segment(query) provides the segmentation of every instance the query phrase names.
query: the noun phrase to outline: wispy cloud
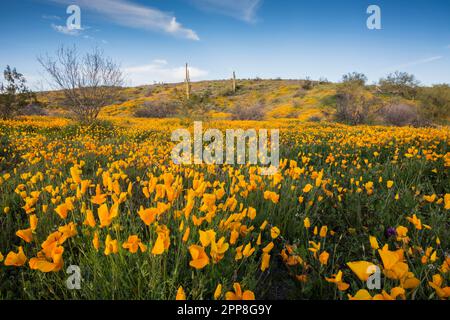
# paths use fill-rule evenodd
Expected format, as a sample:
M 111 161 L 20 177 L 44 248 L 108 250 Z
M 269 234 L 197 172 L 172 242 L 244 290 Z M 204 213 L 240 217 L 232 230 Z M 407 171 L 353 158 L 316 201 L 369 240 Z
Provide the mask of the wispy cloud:
M 54 15 L 42 15 L 42 18 L 46 20 L 59 20 L 57 21 L 61 20 L 61 17 Z
M 63 34 L 71 36 L 78 36 L 82 34 L 83 29 L 70 29 L 66 26 L 51 24 L 51 27 L 56 31 Z
M 79 29 L 70 29 L 66 26 L 61 25 L 51 24 L 52 29 L 56 30 L 55 31 L 68 36 L 79 37 L 80 37 L 87 40 L 94 41 L 99 41 L 95 37 L 86 33 L 89 28 L 91 27 L 87 27 Z M 103 45 L 108 44 L 107 40 L 102 39 L 101 41 L 100 39 L 100 43 L 105 44 Z
M 387 70 L 398 70 L 407 68 L 411 67 L 425 64 L 440 60 L 444 57 L 442 56 L 435 56 L 431 57 L 414 61 L 399 65 L 388 68 L 385 69 Z
M 167 60 L 163 59 L 156 59 L 152 61 L 154 62 L 152 63 L 162 65 L 166 65 L 168 64 Z
M 199 40 L 199 36 L 193 30 L 186 28 L 179 23 L 174 15 L 166 13 L 154 8 L 137 4 L 127 0 L 79 0 L 75 3 L 80 6 L 81 10 L 87 10 L 94 11 L 106 17 L 118 25 L 140 29 L 164 32 L 175 36 L 192 40 Z M 50 0 L 62 4 L 73 4 L 73 0 Z
M 183 81 L 185 76 L 185 66 L 171 67 L 167 61 L 163 59 L 155 59 L 150 64 L 126 68 L 123 70 L 134 86 L 147 84 L 151 84 L 154 82 L 162 82 L 171 83 Z M 208 71 L 195 67 L 189 67 L 191 80 L 199 80 L 208 75 Z
M 192 4 L 201 9 L 206 11 L 218 13 L 223 15 L 230 16 L 234 18 L 248 22 L 256 22 L 256 13 L 262 2 L 262 0 L 225 0 L 189 0 Z

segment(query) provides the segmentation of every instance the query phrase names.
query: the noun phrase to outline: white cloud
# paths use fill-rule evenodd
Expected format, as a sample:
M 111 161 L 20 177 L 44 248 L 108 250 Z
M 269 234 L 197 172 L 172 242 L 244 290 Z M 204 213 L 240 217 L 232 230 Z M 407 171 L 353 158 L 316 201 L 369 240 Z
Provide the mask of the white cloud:
M 75 29 L 70 29 L 66 26 L 51 24 L 51 27 L 56 31 L 63 34 L 73 36 L 78 36 L 81 34 L 82 28 L 81 30 Z
M 162 65 L 166 65 L 168 64 L 167 60 L 163 59 L 156 59 L 152 61 L 154 62 L 152 63 Z
M 113 22 L 120 25 L 140 29 L 158 31 L 164 32 L 179 37 L 197 41 L 199 38 L 195 31 L 182 26 L 172 14 L 163 12 L 157 9 L 134 3 L 128 0 L 78 0 L 76 4 L 80 6 L 82 12 L 85 10 L 90 10 L 99 13 L 108 18 Z M 51 1 L 68 5 L 74 2 L 71 0 L 51 0 Z
M 57 21 L 61 20 L 61 17 L 54 15 L 42 15 L 42 18 L 46 20 L 59 20 Z
M 256 22 L 256 12 L 262 2 L 262 0 L 200 0 L 188 0 L 197 7 L 203 10 L 218 13 L 223 15 L 230 16 L 234 18 L 248 22 Z
M 149 84 L 156 82 L 174 83 L 183 81 L 185 77 L 185 66 L 175 67 L 171 67 L 166 60 L 160 59 L 152 61 L 150 64 L 126 68 L 123 70 L 125 74 L 131 81 L 134 86 Z M 199 68 L 190 66 L 189 68 L 191 80 L 199 80 L 208 75 L 208 71 L 203 70 Z
M 393 69 L 397 70 L 411 67 L 429 63 L 440 60 L 444 57 L 442 56 L 434 56 L 432 57 L 431 57 L 403 64 L 399 65 L 398 66 L 389 68 L 389 70 L 393 70 Z

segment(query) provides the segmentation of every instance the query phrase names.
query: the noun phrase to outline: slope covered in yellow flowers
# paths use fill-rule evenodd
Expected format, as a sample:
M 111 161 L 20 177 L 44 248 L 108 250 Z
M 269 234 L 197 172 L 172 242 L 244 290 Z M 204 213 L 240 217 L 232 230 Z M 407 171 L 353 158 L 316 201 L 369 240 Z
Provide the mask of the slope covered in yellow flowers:
M 305 121 L 313 117 L 320 119 L 331 119 L 334 112 L 334 97 L 336 93 L 337 85 L 332 83 L 317 84 L 311 88 L 305 89 L 305 81 L 299 80 L 239 80 L 236 93 L 231 92 L 231 81 L 205 81 L 192 83 L 192 91 L 196 94 L 204 94 L 208 92 L 211 96 L 210 115 L 212 119 L 230 119 L 233 111 L 240 108 L 257 106 L 264 110 L 266 114 L 265 119 L 278 119 L 282 118 L 299 119 Z M 179 96 L 185 92 L 184 84 L 161 84 L 157 85 L 121 89 L 118 101 L 102 110 L 101 116 L 133 116 L 136 111 L 143 107 L 147 103 L 169 103 L 179 100 Z M 50 105 L 50 114 L 59 115 L 64 112 L 57 103 L 60 93 L 56 92 L 39 93 L 39 99 L 44 103 Z M 369 88 L 366 93 L 371 96 Z
M 211 114 L 213 118 L 221 118 L 226 119 L 231 117 L 231 113 L 234 109 L 258 105 L 268 111 L 267 118 L 300 118 L 307 119 L 311 116 L 316 116 L 324 118 L 332 112 L 332 108 L 327 103 L 327 99 L 331 99 L 336 92 L 333 84 L 309 91 L 302 89 L 303 81 L 287 80 L 241 80 L 236 94 L 230 91 L 230 81 L 208 81 L 193 83 L 192 90 L 196 93 L 210 92 L 212 99 Z M 183 92 L 184 84 L 173 84 L 127 89 L 127 94 L 133 98 L 124 102 L 111 105 L 103 110 L 103 115 L 112 116 L 130 116 L 147 102 L 165 102 L 176 99 L 175 92 Z

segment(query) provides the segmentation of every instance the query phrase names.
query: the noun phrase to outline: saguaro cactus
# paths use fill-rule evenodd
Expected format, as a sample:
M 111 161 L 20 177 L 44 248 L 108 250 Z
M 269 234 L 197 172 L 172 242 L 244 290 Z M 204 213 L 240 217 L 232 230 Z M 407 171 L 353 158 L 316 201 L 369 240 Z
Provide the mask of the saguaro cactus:
M 186 63 L 186 69 L 185 80 L 186 92 L 186 96 L 189 101 L 191 93 L 191 88 L 190 77 L 188 63 Z
M 237 88 L 236 83 L 236 78 L 235 71 L 233 71 L 232 84 L 232 88 L 233 92 L 236 92 Z

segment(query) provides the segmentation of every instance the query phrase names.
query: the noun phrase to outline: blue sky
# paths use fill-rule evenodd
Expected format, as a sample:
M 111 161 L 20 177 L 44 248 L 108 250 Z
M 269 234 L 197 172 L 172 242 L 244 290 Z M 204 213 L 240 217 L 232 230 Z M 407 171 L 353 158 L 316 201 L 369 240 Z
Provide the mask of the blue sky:
M 122 65 L 130 85 L 150 84 L 155 81 L 174 82 L 183 80 L 183 64 L 190 62 L 192 80 L 229 78 L 234 69 L 240 78 L 303 78 L 308 76 L 314 79 L 325 77 L 332 81 L 338 81 L 344 73 L 353 71 L 364 72 L 372 83 L 388 73 L 398 70 L 413 73 L 423 84 L 450 83 L 450 0 L 334 0 L 131 0 L 17 0 L 0 2 L 0 27 L 2 31 L 0 42 L 0 67 L 10 64 L 26 75 L 35 89 L 47 85 L 42 80 L 42 71 L 35 58 L 40 54 L 52 53 L 61 45 L 76 44 L 82 51 L 98 46 Z M 81 31 L 66 30 L 67 6 L 76 3 L 81 9 Z M 367 7 L 373 4 L 381 8 L 382 30 L 370 30 L 366 27 Z

